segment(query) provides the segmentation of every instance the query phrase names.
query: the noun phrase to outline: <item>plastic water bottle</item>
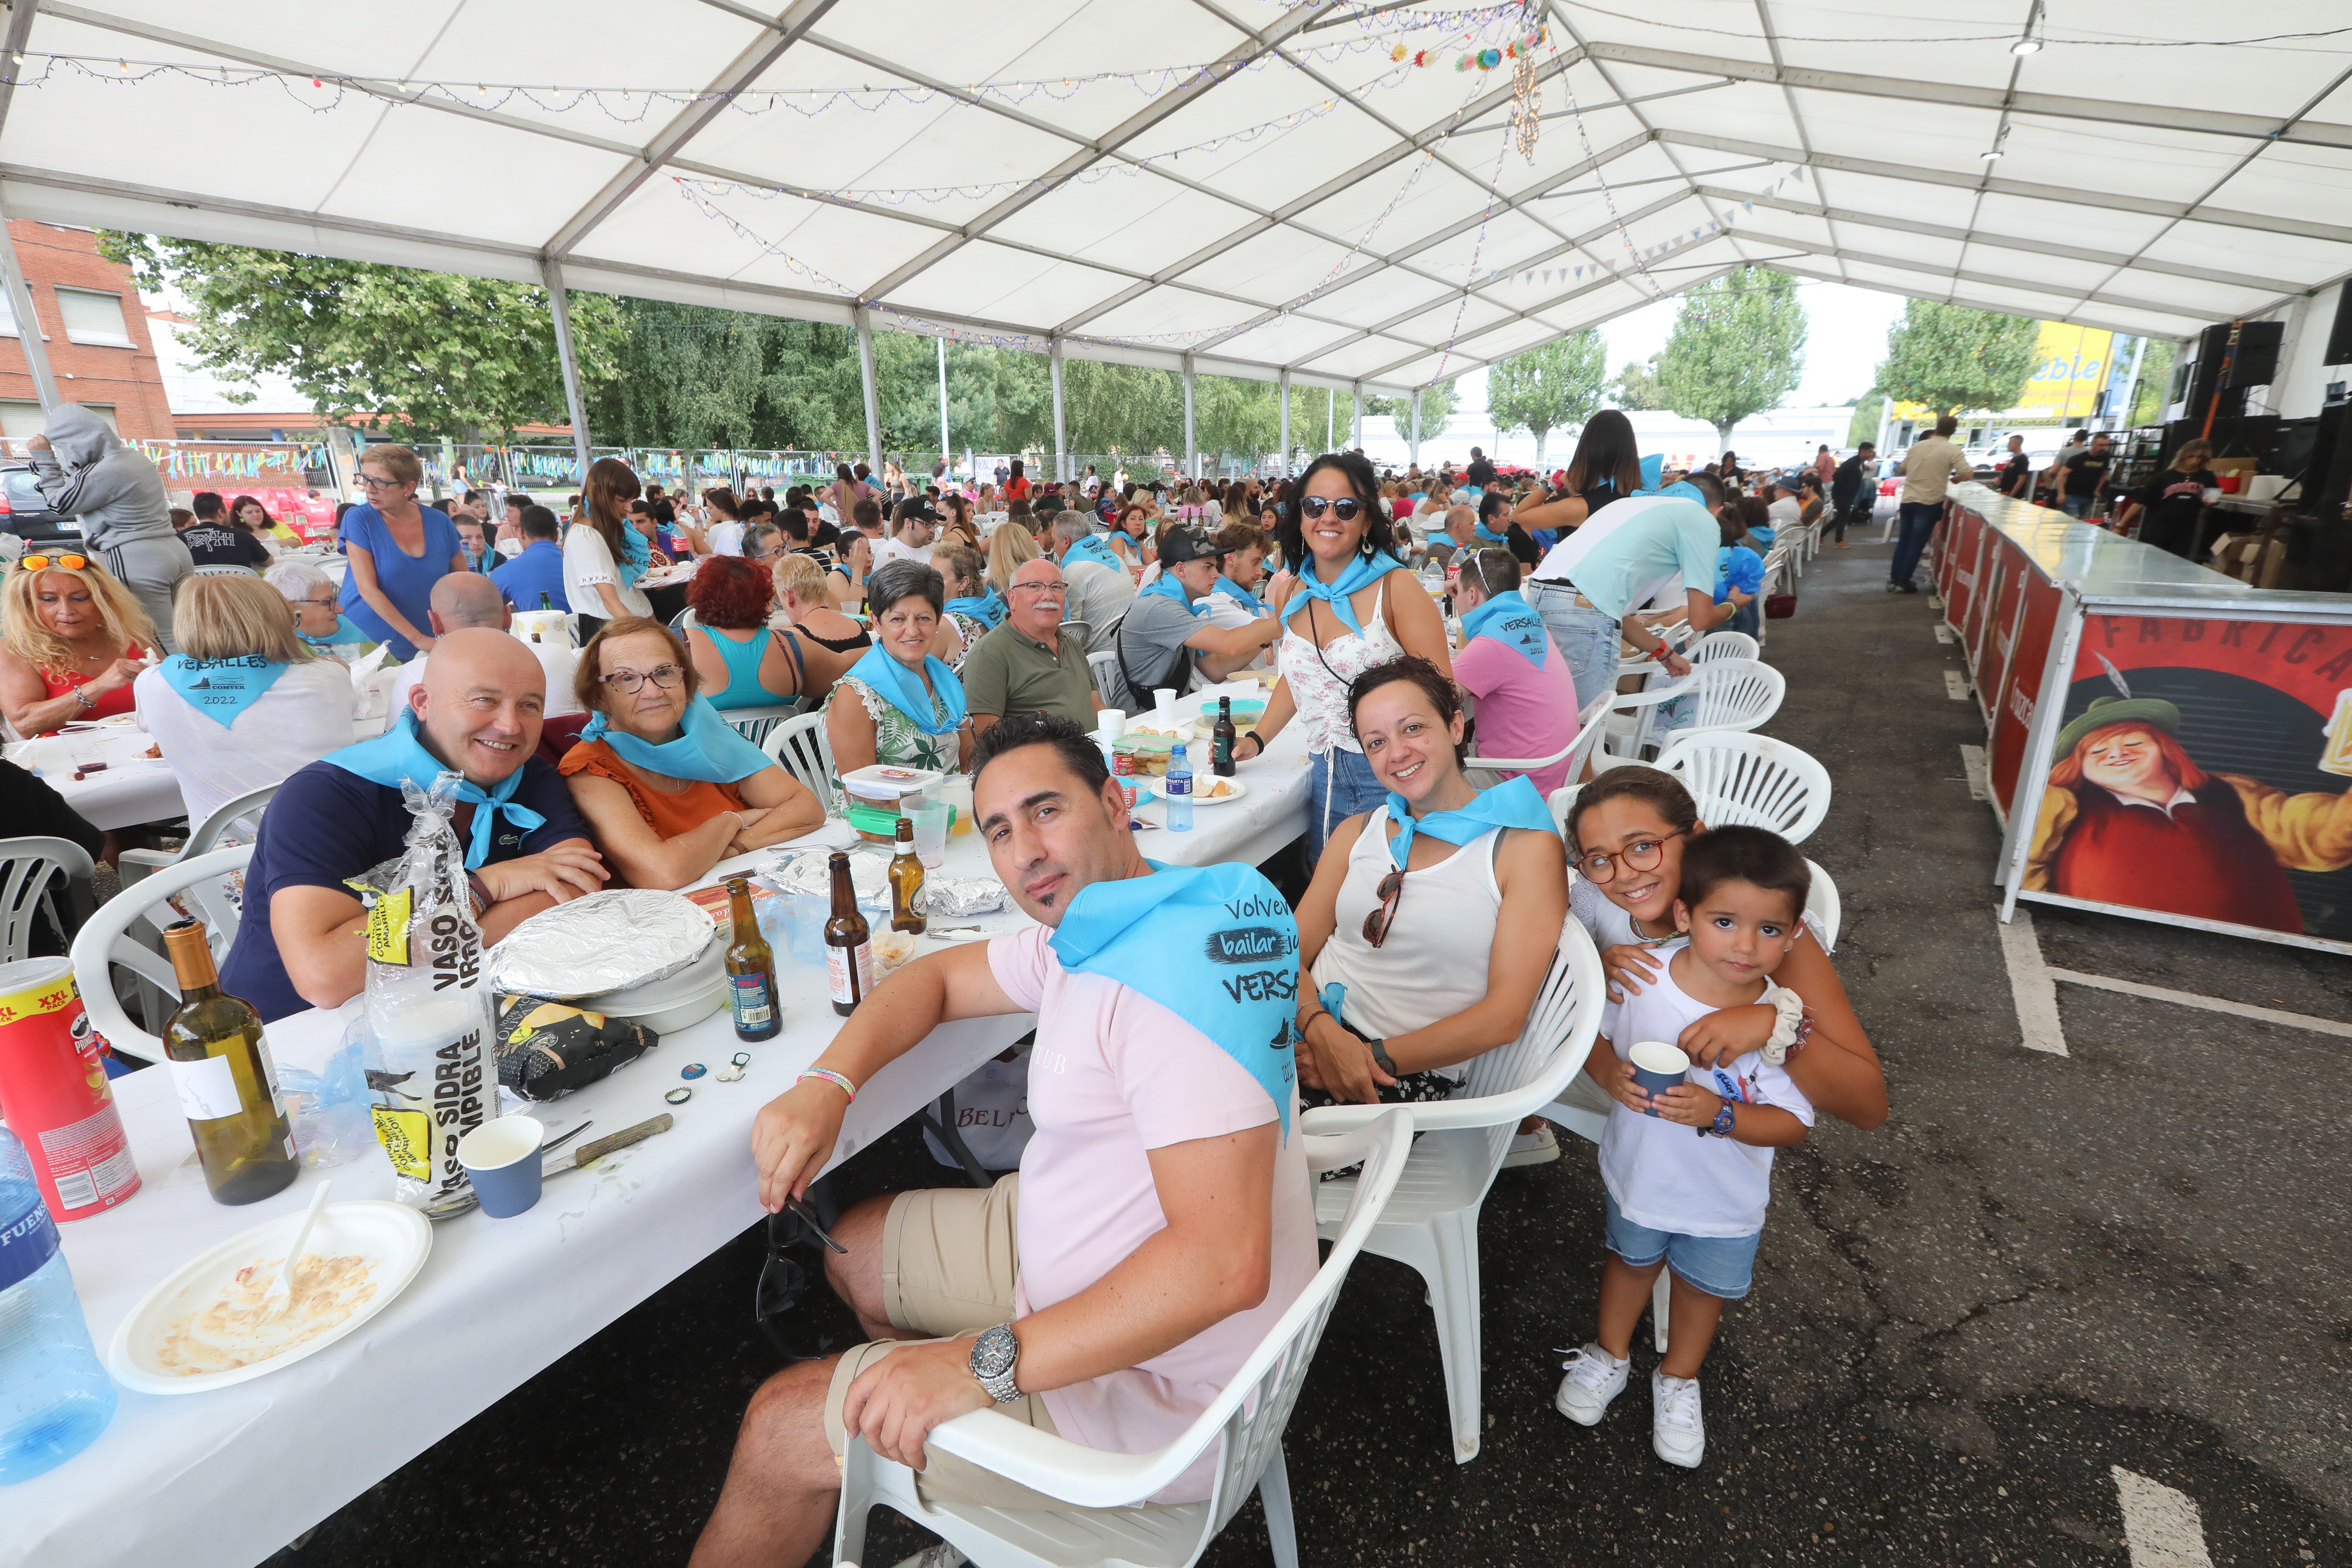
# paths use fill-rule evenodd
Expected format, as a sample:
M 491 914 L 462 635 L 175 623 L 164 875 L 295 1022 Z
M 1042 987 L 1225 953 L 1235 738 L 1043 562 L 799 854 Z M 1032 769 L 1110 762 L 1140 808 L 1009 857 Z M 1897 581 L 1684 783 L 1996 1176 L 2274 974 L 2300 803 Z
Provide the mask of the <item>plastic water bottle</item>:
M 1190 831 L 1193 825 L 1192 776 L 1184 745 L 1180 742 L 1173 747 L 1164 779 L 1166 828 L 1171 831 Z
M 117 1392 L 98 1360 L 53 1221 L 35 1182 L 30 1162 L 16 1135 L 0 1126 L 0 1484 L 19 1482 L 42 1474 L 82 1450 L 104 1430 L 116 1410 Z

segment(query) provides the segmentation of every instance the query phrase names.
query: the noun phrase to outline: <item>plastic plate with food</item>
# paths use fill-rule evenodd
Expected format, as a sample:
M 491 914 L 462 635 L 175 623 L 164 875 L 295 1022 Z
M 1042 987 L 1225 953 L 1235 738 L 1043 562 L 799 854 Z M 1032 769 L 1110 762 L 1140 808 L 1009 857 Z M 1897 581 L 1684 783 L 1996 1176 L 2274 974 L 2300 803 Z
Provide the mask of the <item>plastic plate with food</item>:
M 1247 786 L 1238 779 L 1195 774 L 1193 801 L 1196 806 L 1211 806 L 1227 804 L 1248 794 Z M 1155 780 L 1149 792 L 1149 799 L 1165 800 L 1164 780 Z

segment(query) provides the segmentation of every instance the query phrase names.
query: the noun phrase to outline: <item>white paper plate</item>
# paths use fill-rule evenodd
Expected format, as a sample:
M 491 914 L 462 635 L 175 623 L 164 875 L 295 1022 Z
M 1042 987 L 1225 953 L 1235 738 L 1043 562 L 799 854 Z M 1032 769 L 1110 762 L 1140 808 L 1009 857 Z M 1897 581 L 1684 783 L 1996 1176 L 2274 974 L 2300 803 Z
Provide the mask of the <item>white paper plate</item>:
M 1238 779 L 1225 778 L 1219 780 L 1232 792 L 1214 799 L 1208 799 L 1196 795 L 1193 803 L 1198 808 L 1220 807 L 1233 803 L 1248 793 L 1248 786 Z M 1139 789 L 1139 806 L 1148 800 L 1165 800 L 1161 780 L 1154 778 L 1148 790 Z
M 215 1300 L 233 1283 L 239 1270 L 255 1264 L 280 1265 L 305 1216 L 299 1208 L 235 1236 L 192 1260 L 156 1286 L 120 1324 L 108 1350 L 109 1369 L 118 1383 L 134 1391 L 161 1395 L 201 1393 L 242 1383 L 292 1364 L 340 1340 L 379 1312 L 415 1278 L 431 1249 L 431 1225 L 420 1212 L 384 1199 L 330 1203 L 322 1212 L 310 1241 L 311 1256 L 362 1256 L 374 1293 L 334 1325 L 285 1351 L 225 1371 L 184 1375 L 167 1368 L 159 1357 L 173 1327 Z

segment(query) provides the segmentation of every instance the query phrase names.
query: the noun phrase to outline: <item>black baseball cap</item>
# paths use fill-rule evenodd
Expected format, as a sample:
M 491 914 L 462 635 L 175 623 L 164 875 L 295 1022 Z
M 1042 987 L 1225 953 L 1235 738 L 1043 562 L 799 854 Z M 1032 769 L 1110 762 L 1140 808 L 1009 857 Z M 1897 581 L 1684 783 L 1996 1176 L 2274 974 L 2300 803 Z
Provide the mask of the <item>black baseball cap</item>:
M 1170 528 L 1159 540 L 1157 559 L 1163 567 L 1195 559 L 1213 559 L 1216 554 L 1208 537 L 1200 530 L 1188 528 Z

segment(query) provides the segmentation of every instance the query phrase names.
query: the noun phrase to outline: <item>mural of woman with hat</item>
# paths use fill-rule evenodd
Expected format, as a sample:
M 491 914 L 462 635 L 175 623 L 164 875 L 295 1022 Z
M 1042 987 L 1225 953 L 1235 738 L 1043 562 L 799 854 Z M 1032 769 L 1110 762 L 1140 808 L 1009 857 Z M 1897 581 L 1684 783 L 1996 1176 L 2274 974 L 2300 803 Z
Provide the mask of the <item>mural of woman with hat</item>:
M 2293 934 L 2304 933 L 2304 917 L 2284 870 L 2333 872 L 2352 864 L 2352 797 L 2323 792 L 2288 794 L 2247 776 L 2207 773 L 2190 758 L 2179 738 L 2182 717 L 2174 703 L 2130 694 L 2100 697 L 2060 732 L 2048 789 L 2043 792 L 2022 888 Z

